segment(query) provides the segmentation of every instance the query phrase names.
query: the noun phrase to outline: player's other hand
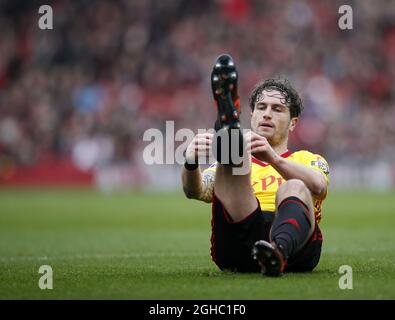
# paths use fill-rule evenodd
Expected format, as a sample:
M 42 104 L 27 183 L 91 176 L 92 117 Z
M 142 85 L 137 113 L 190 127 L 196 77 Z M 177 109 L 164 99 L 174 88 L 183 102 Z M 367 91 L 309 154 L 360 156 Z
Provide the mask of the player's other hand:
M 212 146 L 213 136 L 215 136 L 211 133 L 203 133 L 201 134 L 197 134 L 194 138 L 189 145 L 186 150 L 185 158 L 188 163 L 198 163 L 198 159 L 201 158 L 205 158 L 207 161 L 212 154 Z
M 256 132 L 249 131 L 245 136 L 246 145 L 247 151 L 253 156 L 258 159 L 267 163 L 274 163 L 278 157 L 278 156 L 269 143 L 266 138 L 255 133 Z

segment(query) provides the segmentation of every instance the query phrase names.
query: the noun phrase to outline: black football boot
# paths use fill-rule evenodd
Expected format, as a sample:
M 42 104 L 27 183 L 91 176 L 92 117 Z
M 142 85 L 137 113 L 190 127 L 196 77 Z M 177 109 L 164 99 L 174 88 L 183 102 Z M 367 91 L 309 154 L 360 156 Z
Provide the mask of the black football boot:
M 274 242 L 270 243 L 264 240 L 260 240 L 255 243 L 253 247 L 252 252 L 253 259 L 257 261 L 257 262 L 261 268 L 261 274 L 274 277 L 282 275 L 285 267 L 286 266 L 286 262 L 282 253 Z
M 233 58 L 227 54 L 223 54 L 218 57 L 213 67 L 211 75 L 211 84 L 213 96 L 216 103 L 218 116 L 214 127 L 218 135 L 220 130 L 226 130 L 220 134 L 229 134 L 229 145 L 226 145 L 229 149 L 226 155 L 226 159 L 222 159 L 221 147 L 225 147 L 221 143 L 221 139 L 217 134 L 216 141 L 216 149 L 214 153 L 218 162 L 223 164 L 240 165 L 240 163 L 233 163 L 231 155 L 232 149 L 236 151 L 237 149 L 239 159 L 241 159 L 243 152 L 243 138 L 241 133 L 240 120 L 240 99 L 238 93 L 238 75 Z M 232 130 L 234 133 L 230 134 Z

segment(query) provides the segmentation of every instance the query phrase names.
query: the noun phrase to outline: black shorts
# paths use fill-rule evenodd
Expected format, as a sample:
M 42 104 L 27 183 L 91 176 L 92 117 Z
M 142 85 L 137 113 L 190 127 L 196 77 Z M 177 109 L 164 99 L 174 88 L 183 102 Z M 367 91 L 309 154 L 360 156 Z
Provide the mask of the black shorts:
M 257 200 L 258 204 L 258 208 L 244 219 L 238 223 L 233 222 L 231 217 L 222 204 L 213 192 L 212 216 L 211 255 L 212 259 L 221 270 L 229 270 L 239 272 L 260 272 L 260 268 L 255 260 L 253 260 L 251 252 L 253 246 L 256 241 L 261 240 L 269 241 L 269 234 L 275 216 L 273 212 L 266 211 L 262 211 Z M 311 237 L 303 248 L 298 252 L 296 256 L 288 260 L 285 271 L 298 272 L 312 271 L 317 265 L 320 259 L 322 243 L 322 235 L 318 223 L 315 223 L 315 228 Z

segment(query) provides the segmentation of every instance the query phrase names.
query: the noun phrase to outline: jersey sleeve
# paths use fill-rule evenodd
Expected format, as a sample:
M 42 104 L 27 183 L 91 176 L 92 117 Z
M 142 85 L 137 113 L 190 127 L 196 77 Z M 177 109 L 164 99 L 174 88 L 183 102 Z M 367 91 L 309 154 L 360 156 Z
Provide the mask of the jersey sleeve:
M 329 178 L 329 174 L 330 172 L 328 163 L 325 158 L 318 154 L 314 154 L 310 152 L 306 151 L 301 151 L 300 154 L 298 161 L 306 166 L 315 170 L 319 172 L 324 176 L 327 186 L 327 188 L 326 193 L 324 198 L 326 197 L 328 190 Z

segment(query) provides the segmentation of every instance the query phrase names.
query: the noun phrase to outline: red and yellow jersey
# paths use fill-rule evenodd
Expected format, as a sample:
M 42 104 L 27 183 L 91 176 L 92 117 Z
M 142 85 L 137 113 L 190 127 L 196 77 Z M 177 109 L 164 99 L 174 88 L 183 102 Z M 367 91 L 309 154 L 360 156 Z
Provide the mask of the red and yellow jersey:
M 260 202 L 261 210 L 275 212 L 275 197 L 279 187 L 285 180 L 272 166 L 253 157 L 252 159 L 251 172 L 251 185 L 257 198 Z M 283 157 L 318 171 L 324 175 L 327 185 L 329 181 L 329 168 L 326 160 L 322 156 L 303 150 L 292 153 L 288 152 L 281 155 Z M 322 203 L 326 196 L 326 193 L 323 199 L 314 199 L 315 215 L 317 221 L 319 222 L 321 218 L 321 209 Z M 216 166 L 214 165 L 204 171 L 203 174 L 207 172 L 215 172 Z

